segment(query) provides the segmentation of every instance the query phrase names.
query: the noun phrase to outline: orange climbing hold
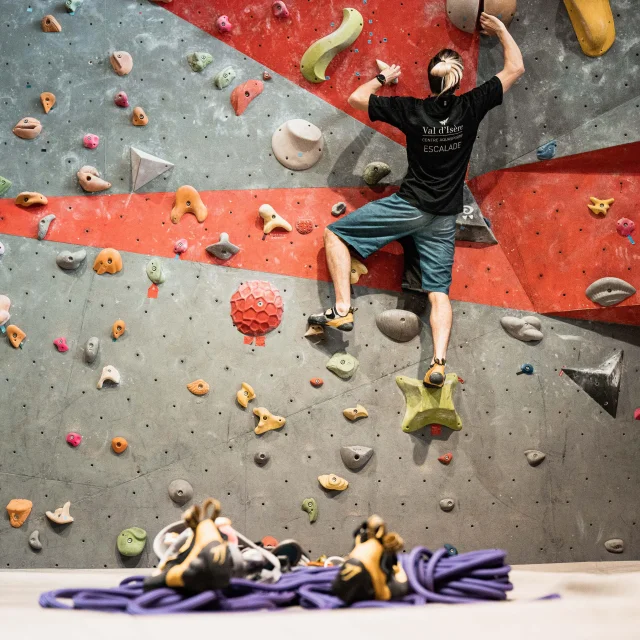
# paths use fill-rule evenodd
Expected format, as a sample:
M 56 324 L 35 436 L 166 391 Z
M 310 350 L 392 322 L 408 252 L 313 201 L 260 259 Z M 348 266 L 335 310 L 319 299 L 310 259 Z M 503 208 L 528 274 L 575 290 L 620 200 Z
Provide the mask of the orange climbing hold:
M 110 248 L 104 248 L 97 256 L 94 262 L 93 268 L 99 276 L 107 272 L 111 274 L 115 274 L 121 270 L 123 265 L 121 255 L 116 249 Z
M 21 527 L 27 519 L 32 509 L 33 504 L 30 500 L 24 499 L 12 499 L 6 507 L 9 517 L 10 525 L 15 528 Z
M 41 21 L 41 27 L 43 32 L 61 32 L 62 30 L 61 26 L 53 15 L 46 15 Z
M 56 103 L 56 98 L 54 94 L 50 92 L 44 92 L 40 94 L 40 98 L 45 114 L 49 113 L 49 111 L 53 108 Z
M 116 454 L 120 454 L 124 452 L 128 447 L 128 443 L 126 439 L 121 437 L 116 437 L 112 439 L 111 445 L 113 450 Z
M 36 205 L 44 205 L 48 204 L 47 198 L 43 195 L 37 192 L 22 192 L 15 198 L 15 204 L 22 207 L 30 207 Z
M 205 381 L 201 379 L 198 379 L 188 384 L 187 385 L 187 389 L 193 394 L 199 396 L 207 394 L 209 392 L 210 388 L 209 384 Z
M 26 335 L 20 328 L 15 325 L 9 325 L 6 329 L 7 335 L 11 343 L 14 348 L 19 348 L 26 337 Z
M 237 116 L 242 115 L 249 105 L 256 97 L 262 93 L 264 86 L 262 81 L 252 79 L 235 87 L 232 92 L 230 97 L 231 103 Z
M 126 326 L 125 322 L 121 320 L 117 320 L 112 326 L 112 337 L 116 340 L 123 335 L 126 330 Z
M 248 402 L 256 398 L 255 392 L 251 385 L 247 383 L 243 382 L 240 390 L 237 392 L 236 397 L 237 401 L 241 406 L 245 408 L 248 406 Z
M 132 124 L 135 126 L 146 126 L 149 121 L 147 115 L 141 107 L 135 107 L 133 111 L 132 118 Z
M 185 213 L 193 213 L 199 223 L 203 223 L 208 214 L 207 208 L 204 204 L 197 190 L 193 186 L 185 185 L 179 188 L 176 192 L 173 207 L 171 213 L 171 221 L 176 225 Z

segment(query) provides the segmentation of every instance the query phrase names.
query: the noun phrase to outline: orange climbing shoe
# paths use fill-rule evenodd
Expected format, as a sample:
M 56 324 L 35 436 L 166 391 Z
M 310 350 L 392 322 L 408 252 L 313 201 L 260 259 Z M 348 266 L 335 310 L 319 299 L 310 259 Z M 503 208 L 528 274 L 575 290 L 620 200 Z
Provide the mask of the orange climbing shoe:
M 432 363 L 424 378 L 423 383 L 426 387 L 440 388 L 444 385 L 445 377 L 445 373 L 444 369 L 446 363 L 445 359 L 439 360 L 435 357 Z
M 323 327 L 332 327 L 342 331 L 353 331 L 354 319 L 353 315 L 354 309 L 350 308 L 346 315 L 342 316 L 336 310 L 334 306 L 323 313 L 315 314 L 310 315 L 308 321 L 309 325 L 319 325 Z

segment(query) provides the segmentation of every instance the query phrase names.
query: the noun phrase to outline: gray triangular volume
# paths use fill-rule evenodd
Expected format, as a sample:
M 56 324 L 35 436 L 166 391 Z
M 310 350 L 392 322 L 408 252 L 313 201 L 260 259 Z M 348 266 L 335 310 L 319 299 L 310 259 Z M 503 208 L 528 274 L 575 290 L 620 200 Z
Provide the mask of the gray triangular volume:
M 174 167 L 174 164 L 160 158 L 138 149 L 131 147 L 130 151 L 131 153 L 132 190 L 136 191 L 155 178 Z
M 609 358 L 597 368 L 581 368 L 563 367 L 563 371 L 614 418 L 616 417 L 622 368 L 623 351 L 618 351 Z
M 491 229 L 487 224 L 477 203 L 473 195 L 465 183 L 463 194 L 463 211 L 457 215 L 456 224 L 456 240 L 493 245 L 498 244 L 497 240 Z

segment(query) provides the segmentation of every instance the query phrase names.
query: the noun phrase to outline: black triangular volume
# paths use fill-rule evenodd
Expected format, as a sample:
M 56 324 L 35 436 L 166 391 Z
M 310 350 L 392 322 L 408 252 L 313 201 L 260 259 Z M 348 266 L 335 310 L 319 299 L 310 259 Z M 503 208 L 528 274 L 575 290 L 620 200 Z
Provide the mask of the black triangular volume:
M 488 225 L 473 195 L 465 183 L 463 194 L 463 211 L 457 215 L 456 224 L 456 240 L 491 245 L 499 244 L 491 229 Z

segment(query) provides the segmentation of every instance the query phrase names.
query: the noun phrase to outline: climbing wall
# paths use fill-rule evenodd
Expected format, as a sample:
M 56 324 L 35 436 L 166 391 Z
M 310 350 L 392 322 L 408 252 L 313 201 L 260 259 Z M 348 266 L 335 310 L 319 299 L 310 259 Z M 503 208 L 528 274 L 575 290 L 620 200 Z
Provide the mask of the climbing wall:
M 358 41 L 331 63 L 326 83 L 312 85 L 299 76 L 298 61 L 309 43 L 339 26 L 342 9 L 317 0 L 288 2 L 291 19 L 276 21 L 266 1 L 225 9 L 236 26 L 231 34 L 216 33 L 217 8 L 208 2 L 175 0 L 169 5 L 88 0 L 71 16 L 54 2 L 4 3 L 0 57 L 0 174 L 14 183 L 0 202 L 0 293 L 12 298 L 11 320 L 28 334 L 22 350 L 0 340 L 0 503 L 27 497 L 35 506 L 24 527 L 12 529 L 5 514 L 0 521 L 0 567 L 151 567 L 155 562 L 149 543 L 140 558 L 124 559 L 115 548 L 119 531 L 136 525 L 153 536 L 183 511 L 168 498 L 168 483 L 182 477 L 194 486 L 194 501 L 216 495 L 238 529 L 255 539 L 267 534 L 298 539 L 311 556 L 348 551 L 353 529 L 371 512 L 381 513 L 410 545 L 507 548 L 512 563 L 639 558 L 636 514 L 640 512 L 637 466 L 640 443 L 632 413 L 640 403 L 640 340 L 637 295 L 613 308 L 600 308 L 583 295 L 594 279 L 613 274 L 639 287 L 637 247 L 614 231 L 618 216 L 634 217 L 638 201 L 637 126 L 625 138 L 593 135 L 580 147 L 580 129 L 594 118 L 610 122 L 636 88 L 599 92 L 576 123 L 565 98 L 583 99 L 576 74 L 606 73 L 622 84 L 634 75 L 633 13 L 621 2 L 618 41 L 603 59 L 589 60 L 581 54 L 560 0 L 549 1 L 542 18 L 537 2 L 521 0 L 511 32 L 522 42 L 528 73 L 482 127 L 469 186 L 499 240 L 497 245 L 458 243 L 452 291 L 455 319 L 448 368 L 464 380 L 454 395 L 463 431 L 402 433 L 405 404 L 395 376 L 423 377 L 432 351 L 429 329 L 407 344 L 394 343 L 376 330 L 376 314 L 399 307 L 424 312 L 422 298 L 399 293 L 403 254 L 394 244 L 367 261 L 368 272 L 356 287 L 357 331 L 316 342 L 303 338 L 308 314 L 328 305 L 331 295 L 321 238 L 333 204 L 343 199 L 350 210 L 395 191 L 406 168 L 402 136 L 348 108 L 345 96 L 375 71 L 375 57 L 402 64 L 405 75 L 394 92 L 424 94 L 427 58 L 444 45 L 460 49 L 466 60 L 465 90 L 498 69 L 494 43 L 459 31 L 447 22 L 444 1 L 356 2 L 366 24 Z M 282 294 L 285 315 L 264 346 L 246 343 L 230 319 L 230 298 L 241 283 L 257 279 L 270 281 Z M 309 171 L 293 173 L 274 160 L 271 133 L 287 119 L 307 118 L 324 132 L 325 156 Z M 617 417 L 613 418 L 562 372 L 562 367 L 596 367 L 617 351 L 624 351 Z M 563 158 L 539 163 L 534 151 L 548 136 L 535 128 L 534 99 L 552 86 L 536 48 L 555 60 L 554 46 L 570 64 L 553 82 L 563 88 L 562 115 L 548 94 L 541 104 Z M 239 118 L 229 104 L 230 89 L 214 88 L 214 74 L 230 64 L 238 73 L 234 84 L 272 72 L 262 93 Z M 175 168 L 131 194 L 130 145 L 175 163 Z M 174 191 L 185 183 L 196 187 L 210 211 L 202 226 L 189 214 L 176 226 L 169 219 Z M 258 207 L 267 201 L 291 222 L 311 220 L 311 234 L 275 233 L 263 240 Z M 538 344 L 518 342 L 500 328 L 500 317 L 538 313 L 545 338 Z M 85 164 L 94 165 L 114 186 L 100 195 L 83 194 L 74 175 Z M 361 367 L 350 381 L 340 380 L 324 367 L 331 355 L 343 349 L 358 358 Z M 90 265 L 105 245 L 121 250 L 125 266 L 120 274 L 97 276 Z M 360 472 L 347 470 L 338 453 L 344 444 L 374 447 L 374 456 Z M 393 172 L 374 190 L 362 184 L 362 168 L 374 159 L 387 161 Z M 286 418 L 285 428 L 256 437 L 254 405 Z M 242 250 L 225 263 L 204 252 L 225 230 Z M 32 142 L 16 138 L 10 129 L 25 116 L 39 117 L 44 132 Z M 89 257 L 76 272 L 55 266 L 59 251 L 85 246 Z M 131 112 L 112 103 L 119 90 L 150 116 L 148 127 L 132 127 Z M 167 280 L 151 298 L 145 267 L 152 256 L 160 257 Z M 129 50 L 135 63 L 131 75 L 116 77 L 108 60 L 113 50 Z M 17 193 L 29 190 L 46 194 L 48 206 L 23 210 L 12 204 Z M 326 495 L 316 477 L 336 472 L 351 483 L 342 494 Z M 607 218 L 592 217 L 586 206 L 589 196 L 617 198 Z M 55 527 L 43 515 L 70 500 L 73 524 Z M 209 51 L 215 61 L 201 73 L 192 72 L 185 57 L 193 51 Z M 258 396 L 245 411 L 234 400 L 242 381 L 252 384 Z M 122 383 L 97 390 L 96 384 L 105 365 L 117 367 Z M 94 364 L 84 362 L 82 348 L 91 335 L 101 338 L 101 352 Z M 48 212 L 57 215 L 44 242 L 35 240 L 38 220 Z M 317 499 L 320 518 L 312 525 L 299 505 L 306 496 Z M 40 18 L 55 13 L 63 32 L 42 34 Z M 57 105 L 45 116 L 38 100 L 42 90 L 56 93 Z M 370 416 L 352 424 L 341 412 L 360 403 Z M 200 377 L 210 384 L 209 394 L 197 398 L 185 386 Z M 623 538 L 626 552 L 617 557 L 604 550 L 605 540 Z M 547 454 L 540 466 L 529 466 L 523 453 L 532 448 Z M 130 447 L 120 456 L 110 450 L 113 437 L 126 437 Z M 177 238 L 188 239 L 189 250 L 176 260 L 172 249 Z M 44 548 L 36 554 L 26 542 L 37 527 Z M 128 332 L 112 342 L 111 324 L 124 319 Z M 82 147 L 86 132 L 101 136 L 97 150 Z M 70 351 L 58 354 L 51 342 L 64 335 Z M 84 436 L 77 449 L 64 442 L 69 431 Z M 253 462 L 258 451 L 271 456 L 263 468 Z M 438 505 L 446 497 L 456 501 L 447 514 Z M 524 363 L 533 365 L 534 375 L 517 375 Z M 451 465 L 441 465 L 436 458 L 453 452 Z M 517 148 L 503 153 L 500 136 Z M 325 379 L 320 389 L 308 383 L 315 376 Z

